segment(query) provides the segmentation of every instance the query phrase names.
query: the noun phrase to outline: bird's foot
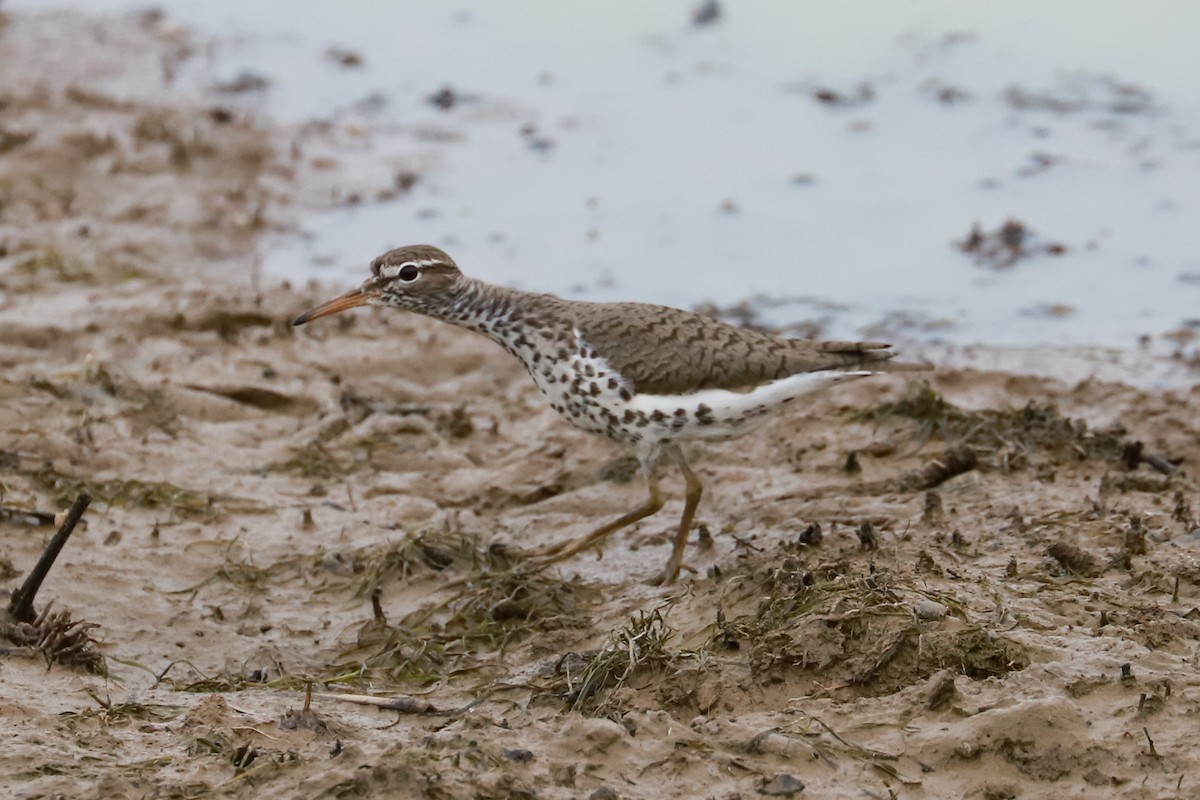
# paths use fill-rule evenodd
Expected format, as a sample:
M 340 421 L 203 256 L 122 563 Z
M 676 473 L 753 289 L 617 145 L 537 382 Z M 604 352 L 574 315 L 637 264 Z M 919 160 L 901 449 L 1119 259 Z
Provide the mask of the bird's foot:
M 597 559 L 603 558 L 603 550 L 599 542 L 583 540 L 570 540 L 536 550 L 530 551 L 525 554 L 536 567 L 545 567 L 563 561 L 579 553 L 589 549 L 594 549 Z
M 665 569 L 657 575 L 651 578 L 646 581 L 647 585 L 654 586 L 664 586 L 674 582 L 678 575 L 678 567 L 673 572 L 669 569 Z
M 690 573 L 696 574 L 696 569 L 692 566 L 675 559 L 671 559 L 660 573 L 646 581 L 647 584 L 653 586 L 665 586 L 674 582 L 679 576 L 681 570 L 685 570 Z
M 572 541 L 564 541 L 551 545 L 536 549 L 523 551 L 523 555 L 528 558 L 534 560 L 549 559 L 559 555 L 568 548 Z

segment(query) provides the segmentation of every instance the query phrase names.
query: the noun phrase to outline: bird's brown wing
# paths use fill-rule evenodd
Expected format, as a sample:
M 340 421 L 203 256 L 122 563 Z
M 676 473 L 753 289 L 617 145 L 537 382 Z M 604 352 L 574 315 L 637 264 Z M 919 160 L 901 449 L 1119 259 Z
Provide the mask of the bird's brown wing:
M 576 305 L 573 321 L 584 342 L 593 349 L 640 392 L 653 394 L 686 393 L 712 388 L 744 391 L 762 383 L 802 372 L 870 365 L 893 357 L 888 344 L 873 342 L 818 341 L 780 338 L 727 324 L 712 318 L 674 308 L 630 303 Z

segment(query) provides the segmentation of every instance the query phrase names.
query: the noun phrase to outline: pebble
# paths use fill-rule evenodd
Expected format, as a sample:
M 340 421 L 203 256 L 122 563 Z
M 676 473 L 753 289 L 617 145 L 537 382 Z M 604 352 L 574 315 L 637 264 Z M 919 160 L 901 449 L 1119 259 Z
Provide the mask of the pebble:
M 949 611 L 945 605 L 935 601 L 929 600 L 925 600 L 917 604 L 916 609 L 916 614 L 919 619 L 924 620 L 934 620 L 944 618 Z
M 603 719 L 588 719 L 581 722 L 579 730 L 590 747 L 586 748 L 591 752 L 604 752 L 614 744 L 625 739 L 627 733 L 624 727 L 614 721 Z
M 517 763 L 526 763 L 533 760 L 534 754 L 529 749 L 506 749 L 502 751 L 502 756 L 507 759 Z
M 588 800 L 620 800 L 620 795 L 613 789 L 606 785 L 602 785 L 589 795 Z
M 780 772 L 760 788 L 759 793 L 770 796 L 789 797 L 803 791 L 805 787 L 802 782 L 790 774 Z
M 800 745 L 791 738 L 780 734 L 771 729 L 761 732 L 753 737 L 746 743 L 745 748 L 748 752 L 755 754 L 766 754 L 778 756 L 787 759 L 798 758 Z

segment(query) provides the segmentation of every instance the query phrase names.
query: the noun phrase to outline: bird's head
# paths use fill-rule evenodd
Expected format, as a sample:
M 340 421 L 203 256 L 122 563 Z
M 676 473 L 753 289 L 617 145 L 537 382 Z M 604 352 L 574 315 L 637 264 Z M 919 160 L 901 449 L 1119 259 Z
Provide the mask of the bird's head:
M 292 324 L 298 326 L 315 319 L 363 305 L 382 305 L 402 308 L 423 313 L 433 312 L 450 304 L 461 286 L 463 277 L 457 266 L 447 254 L 438 248 L 426 245 L 414 245 L 391 250 L 371 261 L 371 276 L 360 287 L 310 309 L 294 319 Z

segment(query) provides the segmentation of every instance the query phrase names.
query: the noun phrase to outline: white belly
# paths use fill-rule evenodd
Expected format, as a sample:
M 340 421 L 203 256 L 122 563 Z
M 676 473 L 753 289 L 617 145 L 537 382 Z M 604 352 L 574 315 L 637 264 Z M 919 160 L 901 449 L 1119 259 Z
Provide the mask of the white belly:
M 775 412 L 786 408 L 796 399 L 843 382 L 875 374 L 869 371 L 824 371 L 798 374 L 761 385 L 747 392 L 736 392 L 719 389 L 709 389 L 682 396 L 639 394 L 629 404 L 634 413 L 644 413 L 654 422 L 660 415 L 666 418 L 665 423 L 653 426 L 651 436 L 673 440 L 719 440 L 739 437 L 757 428 Z

